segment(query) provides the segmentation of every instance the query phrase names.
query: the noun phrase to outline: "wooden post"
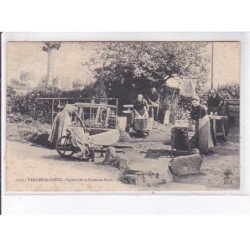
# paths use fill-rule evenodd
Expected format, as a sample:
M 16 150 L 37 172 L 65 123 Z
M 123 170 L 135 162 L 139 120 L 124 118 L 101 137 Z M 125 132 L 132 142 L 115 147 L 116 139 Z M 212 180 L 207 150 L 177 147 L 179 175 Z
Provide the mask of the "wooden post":
M 216 125 L 216 119 L 213 119 L 213 125 L 214 129 L 213 127 L 215 136 L 215 138 L 217 134 L 216 127 L 217 123 Z
M 90 103 L 90 107 L 89 111 L 90 109 L 89 120 L 90 121 L 89 126 L 92 127 L 93 121 L 93 117 L 94 119 L 92 112 L 93 112 L 92 103 L 91 101 Z
M 85 117 L 84 108 L 79 109 L 82 111 L 80 111 L 81 115 L 81 118 L 83 122 L 85 121 Z
M 54 114 L 54 99 L 52 99 L 52 112 L 51 110 L 52 116 L 52 123 L 53 125 L 53 120 L 54 116 L 53 118 Z
M 95 121 L 97 124 L 99 119 L 100 113 L 100 107 L 98 107 L 95 119 Z
M 50 85 L 51 83 L 51 48 L 48 48 L 47 54 L 48 54 L 47 70 L 47 84 Z M 52 89 L 53 91 L 53 86 Z
M 214 53 L 214 47 L 213 43 L 215 42 L 212 42 L 212 55 L 211 70 L 211 89 L 215 88 L 214 87 L 213 77 L 214 77 L 213 71 L 213 67 Z
M 105 127 L 109 126 L 108 125 L 108 121 L 110 112 L 110 108 L 107 108 L 106 113 L 107 111 L 106 116 L 105 123 Z M 116 121 L 116 123 L 117 123 L 117 122 Z
M 155 117 L 154 116 L 154 107 L 151 107 L 151 116 L 154 120 Z
M 171 156 L 170 154 L 171 158 L 173 155 L 175 140 L 175 131 L 172 127 L 171 132 Z
M 119 127 L 118 126 L 117 115 L 118 117 L 118 99 L 116 99 L 116 106 L 115 119 L 115 128 Z

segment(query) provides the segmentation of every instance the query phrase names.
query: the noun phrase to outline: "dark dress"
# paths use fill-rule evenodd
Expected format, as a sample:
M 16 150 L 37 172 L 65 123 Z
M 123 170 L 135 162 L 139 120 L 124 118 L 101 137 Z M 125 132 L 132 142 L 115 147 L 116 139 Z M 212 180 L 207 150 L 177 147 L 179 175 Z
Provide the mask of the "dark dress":
M 152 94 L 152 92 L 149 94 L 148 99 L 152 102 L 157 104 L 157 106 L 153 107 L 151 107 L 151 111 L 152 113 L 152 108 L 153 110 L 153 114 L 151 113 L 153 117 L 154 119 L 158 119 L 159 106 L 159 102 L 160 96 L 158 92 L 156 91 L 154 92 Z
M 208 108 L 208 112 L 210 115 L 210 112 L 216 113 L 215 112 L 219 113 L 219 110 L 220 104 L 222 100 L 222 99 L 217 93 L 215 97 L 211 96 L 209 97 L 207 102 Z
M 218 93 L 217 93 L 215 97 L 210 96 L 208 99 L 207 103 L 208 107 L 208 114 L 210 114 L 210 112 L 214 112 L 213 113 L 217 112 L 218 115 L 222 116 L 226 116 L 226 109 L 224 104 L 222 104 L 223 99 L 220 97 Z M 229 128 L 227 119 L 223 118 L 222 119 L 220 122 L 217 122 L 216 129 L 218 131 L 222 131 L 222 126 L 224 126 L 226 136 L 227 136 L 229 132 Z M 211 125 L 213 128 L 213 124 L 211 120 Z
M 158 102 L 160 97 L 159 93 L 156 91 L 152 93 L 153 92 L 151 92 L 148 97 L 152 102 Z
M 199 121 L 198 120 L 203 118 L 206 115 L 206 111 L 204 107 L 200 105 L 199 105 L 196 107 L 192 106 L 191 111 L 191 119 L 195 121 Z

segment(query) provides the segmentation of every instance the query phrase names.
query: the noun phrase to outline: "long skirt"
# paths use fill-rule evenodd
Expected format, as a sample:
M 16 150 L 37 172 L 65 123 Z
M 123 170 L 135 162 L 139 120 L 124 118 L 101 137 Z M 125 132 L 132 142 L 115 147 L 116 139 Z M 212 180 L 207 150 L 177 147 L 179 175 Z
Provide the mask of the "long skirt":
M 58 113 L 55 118 L 52 125 L 52 130 L 49 136 L 48 141 L 54 146 L 55 146 L 57 141 L 61 136 L 65 136 L 66 134 L 66 130 L 71 124 L 71 118 L 67 111 L 63 111 L 59 113 Z

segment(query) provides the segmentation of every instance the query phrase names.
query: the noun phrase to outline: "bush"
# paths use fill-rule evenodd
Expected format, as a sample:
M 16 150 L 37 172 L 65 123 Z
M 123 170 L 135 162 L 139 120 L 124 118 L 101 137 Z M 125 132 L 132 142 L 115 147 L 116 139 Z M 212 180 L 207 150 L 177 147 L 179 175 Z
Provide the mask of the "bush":
M 189 98 L 183 97 L 179 95 L 179 90 L 170 88 L 168 86 L 162 94 L 160 103 L 161 103 L 160 109 L 161 113 L 163 113 L 167 110 L 171 111 L 170 112 L 170 123 L 172 123 L 172 124 L 177 120 L 186 120 L 190 118 L 189 112 L 191 108 L 191 98 Z
M 218 88 L 218 92 L 220 96 L 221 96 L 223 100 L 232 99 L 239 99 L 240 97 L 240 85 L 237 83 L 233 83 L 235 84 L 230 84 L 224 85 Z M 209 96 L 210 90 L 209 90 L 204 93 L 203 94 L 201 97 L 204 102 L 206 102 Z
M 45 84 L 40 84 L 39 86 L 28 93 L 24 95 L 19 94 L 11 87 L 7 87 L 7 114 L 14 113 L 19 114 L 24 116 L 27 115 L 31 117 L 36 120 L 44 122 L 50 123 L 52 114 L 51 113 L 52 101 L 48 100 L 39 100 L 39 98 L 68 98 L 72 99 L 69 103 L 75 99 L 85 98 L 89 98 L 93 95 L 95 95 L 95 90 L 93 86 L 87 86 L 82 90 L 74 89 L 76 90 L 63 91 L 55 87 L 52 87 Z
M 239 99 L 240 97 L 240 85 L 236 83 L 234 84 L 229 84 L 219 87 L 218 92 L 219 90 L 219 94 L 223 97 L 221 98 L 228 99 Z
M 67 91 L 63 91 L 55 87 L 53 88 L 45 84 L 41 84 L 30 92 L 25 95 L 20 95 L 11 87 L 7 87 L 7 114 L 14 113 L 18 113 L 24 116 L 25 115 L 29 116 L 43 123 L 51 123 L 51 101 L 46 100 L 38 100 L 38 98 L 55 97 L 76 99 L 85 98 L 90 98 L 95 95 L 97 99 L 107 97 L 105 86 L 101 82 L 97 82 L 94 84 L 87 85 L 83 90 L 75 89 Z M 191 98 L 186 98 L 179 95 L 179 90 L 167 87 L 161 91 L 161 100 L 160 113 L 164 116 L 165 110 L 170 110 L 170 122 L 173 123 L 177 119 L 189 119 L 189 112 L 191 108 Z M 240 89 L 239 84 L 230 84 L 219 87 L 219 93 L 224 99 L 239 98 L 240 94 Z M 119 113 L 121 113 L 123 103 L 127 104 L 130 96 L 123 94 L 124 100 L 119 100 Z M 208 91 L 199 94 L 202 104 L 206 103 L 210 91 Z M 131 93 L 132 95 L 136 93 Z
M 162 113 L 166 111 L 166 110 L 170 110 L 170 123 L 174 123 L 176 119 L 186 120 L 190 119 L 191 102 L 191 98 L 186 98 L 179 95 L 179 91 L 169 88 L 165 90 L 165 91 L 161 96 L 161 106 L 160 108 Z M 225 100 L 234 98 L 239 100 L 240 96 L 240 88 L 239 84 L 235 83 L 236 84 L 230 84 L 224 85 L 218 88 L 218 91 L 221 97 Z M 199 94 L 199 95 L 201 99 L 201 103 L 202 105 L 206 104 L 209 94 L 210 90 L 205 90 L 205 88 L 204 87 L 203 92 L 201 88 Z
M 38 100 L 39 97 L 59 97 L 62 95 L 60 90 L 58 89 L 53 89 L 52 91 L 52 87 L 42 86 L 40 86 L 25 95 L 21 95 L 11 89 L 7 89 L 7 98 L 8 96 L 7 102 L 8 110 L 6 110 L 10 113 L 18 113 L 22 115 L 27 115 L 35 119 L 43 117 L 47 118 L 51 117 L 51 104 L 47 101 L 43 102 Z

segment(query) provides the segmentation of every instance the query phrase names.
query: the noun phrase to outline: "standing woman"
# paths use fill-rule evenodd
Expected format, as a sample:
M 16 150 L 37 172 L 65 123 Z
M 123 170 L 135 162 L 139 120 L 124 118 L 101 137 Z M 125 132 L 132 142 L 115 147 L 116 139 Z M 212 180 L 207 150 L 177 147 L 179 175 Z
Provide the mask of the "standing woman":
M 148 118 L 147 103 L 147 102 L 144 98 L 142 94 L 139 94 L 137 97 L 137 98 L 134 102 L 133 106 L 134 112 L 136 118 Z
M 223 103 L 222 99 L 219 95 L 217 90 L 213 89 L 210 91 L 210 95 L 207 102 L 208 108 L 208 114 L 212 115 L 215 114 L 213 115 L 217 115 L 219 114 L 220 116 L 220 107 L 221 107 Z
M 205 108 L 201 105 L 200 104 L 200 98 L 197 96 L 193 96 L 191 100 L 192 104 L 191 111 L 191 119 L 197 122 L 198 122 L 200 118 L 201 119 L 205 117 L 206 116 L 206 112 Z
M 209 118 L 207 115 L 205 108 L 201 105 L 200 104 L 200 99 L 197 95 L 191 98 L 192 103 L 191 114 L 191 119 L 194 121 L 195 125 L 195 134 L 193 138 L 193 145 L 199 149 L 201 153 L 208 153 L 209 148 L 214 146 L 213 140 L 212 137 L 212 132 L 209 120 Z
M 225 106 L 224 101 L 220 96 L 217 90 L 213 89 L 210 91 L 210 95 L 207 102 L 208 110 L 208 114 L 213 115 L 226 116 L 226 110 Z M 222 126 L 224 126 L 225 134 L 227 136 L 229 132 L 229 128 L 227 119 L 225 118 L 221 118 L 221 122 L 217 122 L 216 130 L 218 131 L 222 131 L 223 130 Z M 211 121 L 211 126 L 213 126 L 212 122 Z
M 159 104 L 160 100 L 160 95 L 157 91 L 155 87 L 152 87 L 151 90 L 150 95 L 149 93 L 148 100 L 149 104 L 150 104 L 154 107 L 151 107 L 151 113 L 153 108 L 153 115 L 155 116 L 152 118 L 158 120 L 158 116 L 160 103 Z

